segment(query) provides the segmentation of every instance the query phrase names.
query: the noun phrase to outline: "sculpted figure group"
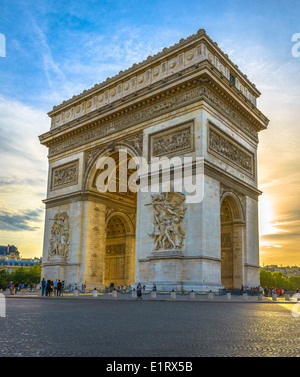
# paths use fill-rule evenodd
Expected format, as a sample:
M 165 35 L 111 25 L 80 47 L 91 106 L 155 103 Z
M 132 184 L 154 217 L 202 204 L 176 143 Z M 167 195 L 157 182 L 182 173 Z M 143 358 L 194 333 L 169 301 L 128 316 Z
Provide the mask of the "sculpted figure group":
M 178 249 L 182 249 L 185 237 L 186 231 L 185 227 L 182 221 L 184 218 L 186 208 L 185 203 L 185 197 L 183 194 L 174 192 L 166 192 L 168 193 L 151 194 L 154 213 L 153 220 L 153 232 L 149 235 L 153 238 L 154 246 L 154 250 Z

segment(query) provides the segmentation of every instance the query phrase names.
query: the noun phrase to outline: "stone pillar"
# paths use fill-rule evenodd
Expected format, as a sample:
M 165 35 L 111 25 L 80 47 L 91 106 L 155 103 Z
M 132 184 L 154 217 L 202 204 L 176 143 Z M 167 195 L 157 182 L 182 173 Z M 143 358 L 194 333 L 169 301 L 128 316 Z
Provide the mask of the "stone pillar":
M 240 223 L 234 223 L 233 226 L 233 246 L 232 244 L 233 250 L 233 284 L 235 289 L 240 289 L 242 285 L 244 286 L 244 249 L 244 225 Z
M 104 289 L 105 267 L 106 240 L 105 221 L 105 216 L 106 206 L 102 204 L 96 203 L 88 200 L 85 204 L 85 219 L 86 223 L 85 234 L 85 243 L 84 247 L 85 251 L 84 253 L 85 257 L 84 262 L 84 281 L 86 281 L 87 288 L 93 288 Z

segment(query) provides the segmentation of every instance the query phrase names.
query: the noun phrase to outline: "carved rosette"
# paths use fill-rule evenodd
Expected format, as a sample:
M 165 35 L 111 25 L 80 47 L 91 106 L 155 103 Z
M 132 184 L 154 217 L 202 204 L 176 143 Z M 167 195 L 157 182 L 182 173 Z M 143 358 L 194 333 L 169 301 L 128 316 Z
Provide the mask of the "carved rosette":
M 69 254 L 69 215 L 65 212 L 61 212 L 56 214 L 53 219 L 54 222 L 51 229 L 51 236 L 49 248 L 48 253 L 48 259 L 61 258 L 67 258 Z
M 152 204 L 154 213 L 153 216 L 153 232 L 148 236 L 152 237 L 154 245 L 154 250 L 182 250 L 186 233 L 185 225 L 182 223 L 185 216 L 186 207 L 185 204 L 185 197 L 183 194 L 175 192 L 170 192 L 166 193 L 152 194 Z

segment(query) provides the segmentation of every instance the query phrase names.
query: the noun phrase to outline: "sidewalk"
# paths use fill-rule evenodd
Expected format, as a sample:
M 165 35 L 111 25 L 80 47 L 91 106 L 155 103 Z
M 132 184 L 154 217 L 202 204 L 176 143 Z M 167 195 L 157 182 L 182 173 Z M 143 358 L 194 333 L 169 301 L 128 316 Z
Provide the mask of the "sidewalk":
M 248 296 L 238 295 L 231 295 L 231 298 L 226 295 L 213 294 L 211 297 L 209 294 L 201 294 L 195 293 L 193 298 L 189 292 L 183 293 L 178 293 L 178 291 L 174 297 L 174 292 L 157 292 L 156 298 L 152 297 L 151 292 L 144 292 L 141 299 L 132 296 L 132 292 L 128 293 L 123 293 L 117 292 L 117 297 L 114 297 L 112 293 L 97 293 L 97 297 L 93 297 L 93 292 L 84 293 L 79 291 L 75 294 L 74 292 L 66 293 L 62 296 L 41 296 L 39 292 L 27 292 L 25 295 L 20 292 L 16 295 L 11 295 L 5 291 L 4 294 L 6 298 L 29 298 L 52 299 L 81 299 L 104 300 L 119 300 L 158 301 L 205 302 L 221 302 L 261 303 L 277 303 L 294 304 L 298 301 L 290 299 L 288 302 L 284 297 L 277 297 L 276 301 L 269 297 L 260 296 L 262 297 L 247 295 Z

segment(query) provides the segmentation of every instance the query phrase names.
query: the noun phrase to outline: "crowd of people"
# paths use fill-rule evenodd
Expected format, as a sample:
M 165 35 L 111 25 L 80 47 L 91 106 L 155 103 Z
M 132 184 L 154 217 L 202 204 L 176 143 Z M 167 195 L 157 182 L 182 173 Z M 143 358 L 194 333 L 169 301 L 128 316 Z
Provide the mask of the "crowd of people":
M 282 289 L 277 288 L 273 288 L 265 287 L 264 290 L 264 296 L 266 297 L 270 297 L 274 294 L 278 295 L 276 296 L 278 297 L 282 297 L 287 293 L 287 289 L 285 288 L 280 288 Z M 298 294 L 299 293 L 299 289 L 296 289 L 296 294 Z
M 63 279 L 63 281 L 59 280 L 58 279 L 54 281 L 49 279 L 45 281 L 44 277 L 41 282 L 42 296 L 63 296 L 64 292 L 66 292 L 70 293 L 74 290 L 81 289 L 82 292 L 85 292 L 86 288 L 86 284 L 81 284 L 79 288 L 76 283 L 73 286 L 71 282 L 67 285 Z
M 13 283 L 11 280 L 9 284 L 8 283 L 8 288 L 10 292 L 11 296 L 13 294 L 18 294 L 16 293 L 21 292 L 25 294 L 27 291 L 27 290 L 31 291 L 34 289 L 36 289 L 36 284 L 31 283 L 29 284 L 25 283 L 21 283 L 17 282 Z

